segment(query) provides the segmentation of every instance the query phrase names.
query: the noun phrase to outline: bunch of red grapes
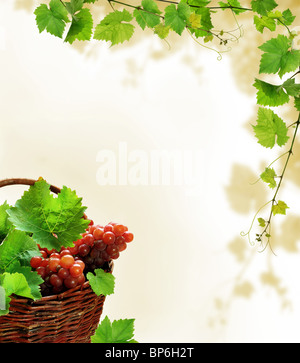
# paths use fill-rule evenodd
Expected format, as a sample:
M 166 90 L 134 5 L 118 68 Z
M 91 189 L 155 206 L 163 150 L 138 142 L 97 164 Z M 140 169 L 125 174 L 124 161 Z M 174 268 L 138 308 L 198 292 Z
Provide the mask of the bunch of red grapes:
M 134 238 L 133 234 L 129 232 L 127 227 L 121 224 L 111 222 L 105 226 L 95 225 L 92 220 L 86 231 L 79 240 L 75 241 L 73 247 L 62 247 L 60 251 L 54 249 L 50 251 L 46 248 L 39 247 L 41 255 L 32 257 L 30 263 L 32 268 L 41 276 L 44 281 L 41 287 L 41 292 L 43 296 L 57 294 L 82 284 L 86 281 L 86 274 L 93 271 L 98 268 L 103 268 L 110 261 L 118 258 L 120 254 Z

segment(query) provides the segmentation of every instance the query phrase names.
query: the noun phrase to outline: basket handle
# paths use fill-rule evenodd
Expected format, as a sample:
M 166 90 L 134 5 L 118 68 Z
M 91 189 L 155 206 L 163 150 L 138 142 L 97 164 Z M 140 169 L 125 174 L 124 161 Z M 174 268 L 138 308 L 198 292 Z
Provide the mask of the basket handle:
M 13 185 L 27 185 L 31 186 L 35 184 L 37 181 L 38 180 L 23 178 L 12 178 L 8 179 L 0 180 L 0 188 L 3 187 Z M 60 193 L 61 189 L 55 186 L 51 185 L 50 184 L 50 189 L 53 193 L 57 194 Z
M 23 178 L 12 178 L 8 179 L 0 180 L 0 188 L 7 186 L 14 185 L 27 185 L 31 186 L 35 184 L 37 181 L 38 180 Z M 53 185 L 50 185 L 50 190 L 55 194 L 59 194 L 61 190 L 61 189 Z M 88 219 L 85 213 L 83 216 L 84 219 Z

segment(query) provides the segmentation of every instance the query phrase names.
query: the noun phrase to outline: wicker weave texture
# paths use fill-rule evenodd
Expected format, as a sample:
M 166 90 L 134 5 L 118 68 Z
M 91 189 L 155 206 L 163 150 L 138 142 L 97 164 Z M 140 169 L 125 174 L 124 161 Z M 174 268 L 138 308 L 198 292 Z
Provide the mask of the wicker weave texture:
M 91 335 L 93 335 L 99 323 L 100 317 L 102 313 L 105 296 L 101 295 L 97 296 L 89 286 L 89 282 L 86 282 L 81 286 L 57 295 L 50 296 L 34 301 L 24 298 L 12 298 L 9 314 L 0 317 L 0 343 L 89 343 Z

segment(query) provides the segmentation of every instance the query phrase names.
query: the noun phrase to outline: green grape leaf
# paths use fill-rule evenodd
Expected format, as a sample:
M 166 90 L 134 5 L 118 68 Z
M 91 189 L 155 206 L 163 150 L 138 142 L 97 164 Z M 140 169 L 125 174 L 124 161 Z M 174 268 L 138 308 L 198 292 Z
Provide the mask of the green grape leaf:
M 191 14 L 189 18 L 189 25 L 193 28 L 200 28 L 201 24 L 201 16 L 200 14 L 192 13 Z
M 205 37 L 208 35 L 208 31 L 212 29 L 213 27 L 213 25 L 211 19 L 211 13 L 210 9 L 203 7 L 205 8 L 199 8 L 195 10 L 195 13 L 201 16 L 201 28 L 199 29 L 192 29 L 196 37 Z
M 10 296 L 13 294 L 32 299 L 36 299 L 32 294 L 31 290 L 26 279 L 24 275 L 20 273 L 10 273 L 6 272 L 0 275 L 0 284 L 1 288 L 5 290 L 5 298 L 6 310 L 0 310 L 0 316 L 9 313 L 9 305 L 11 300 Z
M 95 276 L 94 274 L 90 272 L 87 274 L 87 278 L 93 291 L 94 291 L 97 296 L 102 295 L 106 295 L 104 296 L 110 295 L 114 293 L 115 277 L 110 273 L 104 271 L 104 270 L 100 269 L 96 269 L 94 270 Z
M 181 35 L 186 26 L 189 19 L 189 17 L 191 13 L 190 7 L 185 3 L 184 2 L 180 2 L 177 6 L 176 8 L 175 4 L 168 5 L 165 9 L 165 23 L 166 25 L 171 27 L 177 34 Z
M 92 16 L 89 9 L 81 9 L 72 20 L 72 23 L 65 39 L 65 41 L 70 43 L 71 44 L 76 40 L 82 41 L 86 40 L 90 40 L 92 34 L 93 22 Z
M 266 168 L 264 172 L 260 175 L 261 180 L 266 183 L 267 183 L 270 188 L 272 189 L 276 187 L 277 185 L 275 178 L 277 176 L 273 168 Z
M 289 102 L 289 95 L 283 91 L 283 86 L 278 86 L 267 83 L 258 79 L 255 79 L 255 83 L 252 85 L 258 90 L 257 95 L 257 103 L 261 105 L 268 106 L 277 106 L 282 105 Z
M 83 0 L 72 0 L 69 2 L 65 2 L 65 4 L 66 8 L 71 15 L 74 15 L 76 12 L 81 10 L 83 6 L 84 2 Z
M 290 26 L 294 21 L 296 17 L 297 16 L 294 16 L 290 10 L 291 9 L 286 9 L 288 10 L 283 11 L 282 15 L 283 19 L 283 23 L 287 26 Z
M 133 14 L 141 28 L 144 30 L 146 26 L 150 28 L 154 27 L 160 23 L 160 18 L 159 14 L 161 14 L 161 12 L 158 7 L 156 3 L 152 0 L 143 0 L 142 3 L 142 9 L 139 8 L 134 10 Z
M 34 241 L 42 247 L 59 250 L 63 246 L 73 246 L 73 242 L 80 238 L 82 233 L 84 233 L 89 223 L 89 221 L 82 218 L 86 208 L 81 205 L 82 198 L 78 198 L 75 192 L 66 187 L 62 188 L 60 193 L 55 198 L 50 192 L 50 187 L 45 180 L 40 179 L 23 194 L 22 198 L 16 202 L 15 207 L 11 207 L 7 212 L 9 215 L 9 219 L 18 230 L 31 233 Z
M 36 16 L 36 22 L 40 33 L 45 30 L 51 34 L 56 36 L 62 38 L 66 23 L 70 21 L 68 17 L 68 12 L 65 6 L 58 0 L 51 0 L 48 8 L 47 4 L 42 4 L 33 12 Z
M 90 338 L 92 343 L 130 343 L 137 342 L 133 339 L 134 333 L 134 323 L 135 319 L 123 319 L 115 320 L 111 323 L 108 317 L 106 316 L 99 325 L 96 330 L 94 335 Z
M 223 2 L 219 2 L 219 6 L 224 7 L 223 11 L 224 10 L 229 7 L 235 14 L 239 14 L 244 12 L 247 10 L 243 9 L 239 1 L 237 0 L 228 0 L 228 2 L 227 3 Z
M 282 86 L 286 91 L 289 96 L 298 97 L 300 96 L 300 84 L 296 84 L 295 81 L 296 80 L 292 78 L 287 80 L 282 84 Z
M 286 214 L 286 209 L 288 209 L 289 208 L 286 203 L 280 200 L 279 200 L 277 204 L 272 206 L 272 212 L 274 216 L 277 214 L 287 215 Z
M 286 125 L 283 120 L 270 109 L 259 107 L 258 114 L 257 125 L 252 126 L 255 132 L 255 136 L 258 138 L 258 143 L 267 148 L 272 148 L 275 144 L 275 140 L 279 146 L 285 145 L 289 138 L 287 135 L 288 129 Z
M 40 299 L 42 296 L 40 290 L 40 286 L 44 281 L 41 277 L 37 272 L 32 270 L 31 266 L 21 266 L 20 262 L 16 260 L 8 267 L 7 272 L 11 273 L 15 273 L 15 272 L 23 274 L 26 280 L 31 291 L 31 293 L 34 299 Z M 39 253 L 38 252 L 35 256 L 39 255 Z
M 127 40 L 128 41 L 132 36 L 134 32 L 134 26 L 128 23 L 133 20 L 133 16 L 126 10 L 124 8 L 122 12 L 117 10 L 108 14 L 100 23 L 96 26 L 94 34 L 94 39 L 101 40 L 110 41 L 112 45 L 122 43 Z
M 278 73 L 281 79 L 285 73 L 293 71 L 299 67 L 300 61 L 300 50 L 291 49 L 292 41 L 287 37 L 283 35 L 279 34 L 277 38 L 273 38 L 263 44 L 259 47 L 263 52 L 260 63 L 259 73 Z
M 261 227 L 265 227 L 266 223 L 265 219 L 261 218 L 258 218 L 259 226 Z
M 170 27 L 171 26 L 167 26 L 161 23 L 154 27 L 154 33 L 160 37 L 158 38 L 164 39 L 169 35 Z
M 268 12 L 272 10 L 278 6 L 278 4 L 273 0 L 252 0 L 251 3 L 252 9 L 255 13 L 256 12 L 261 15 L 267 16 Z
M 276 23 L 274 19 L 267 16 L 264 16 L 260 17 L 256 15 L 254 17 L 254 23 L 256 27 L 256 29 L 263 34 L 264 28 L 268 28 L 269 30 L 274 31 L 276 30 Z
M 12 226 L 11 222 L 8 220 L 8 216 L 7 211 L 10 207 L 8 203 L 6 202 L 0 206 L 0 245 L 1 243 L 8 233 Z
M 7 271 L 10 267 L 10 265 L 17 261 L 24 266 L 29 266 L 31 257 L 40 255 L 40 253 L 37 245 L 32 238 L 28 236 L 25 232 L 17 230 L 11 230 L 6 237 L 0 246 L 0 273 Z

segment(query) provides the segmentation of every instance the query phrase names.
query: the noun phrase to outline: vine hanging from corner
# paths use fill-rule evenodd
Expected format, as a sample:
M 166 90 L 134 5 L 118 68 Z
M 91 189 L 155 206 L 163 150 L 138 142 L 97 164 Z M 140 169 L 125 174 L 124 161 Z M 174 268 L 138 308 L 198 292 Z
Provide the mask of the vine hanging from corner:
M 143 30 L 150 29 L 154 35 L 167 42 L 169 34 L 174 32 L 181 37 L 186 31 L 197 44 L 216 51 L 220 57 L 230 42 L 235 41 L 242 36 L 241 27 L 237 19 L 242 13 L 249 12 L 253 13 L 253 23 L 257 31 L 261 33 L 268 32 L 271 38 L 259 47 L 262 53 L 258 66 L 259 74 L 268 79 L 255 79 L 253 86 L 256 88 L 258 109 L 257 120 L 253 130 L 258 143 L 265 148 L 281 148 L 283 153 L 263 170 L 259 177 L 274 192 L 272 196 L 256 213 L 249 229 L 243 236 L 248 236 L 249 242 L 253 243 L 251 234 L 255 221 L 257 225 L 256 242 L 266 246 L 270 243 L 272 222 L 275 215 L 280 214 L 285 215 L 288 208 L 288 203 L 280 199 L 279 194 L 290 159 L 293 155 L 294 146 L 300 123 L 300 84 L 296 81 L 300 71 L 300 50 L 296 47 L 300 37 L 297 31 L 293 31 L 291 26 L 295 27 L 296 18 L 290 9 L 281 8 L 274 0 L 252 0 L 247 8 L 237 0 L 231 0 L 215 2 L 211 0 L 142 0 L 140 4 L 127 1 L 107 0 L 112 10 L 102 19 L 93 19 L 90 7 L 93 3 L 105 0 L 52 0 L 46 4 L 41 4 L 34 11 L 39 32 L 45 31 L 62 39 L 66 42 L 72 44 L 75 40 L 84 41 L 98 40 L 108 42 L 113 46 L 129 41 L 134 35 L 135 30 L 138 26 Z M 229 31 L 214 28 L 214 16 L 221 11 L 230 11 L 237 25 L 236 29 Z M 290 102 L 291 100 L 298 116 L 292 124 L 287 125 L 278 113 L 277 108 Z M 281 157 L 286 159 L 282 170 L 277 170 L 274 165 Z M 224 49 L 219 50 L 210 46 L 215 39 Z M 260 214 L 268 207 L 269 209 L 264 217 Z M 270 75 L 274 78 L 271 82 Z

